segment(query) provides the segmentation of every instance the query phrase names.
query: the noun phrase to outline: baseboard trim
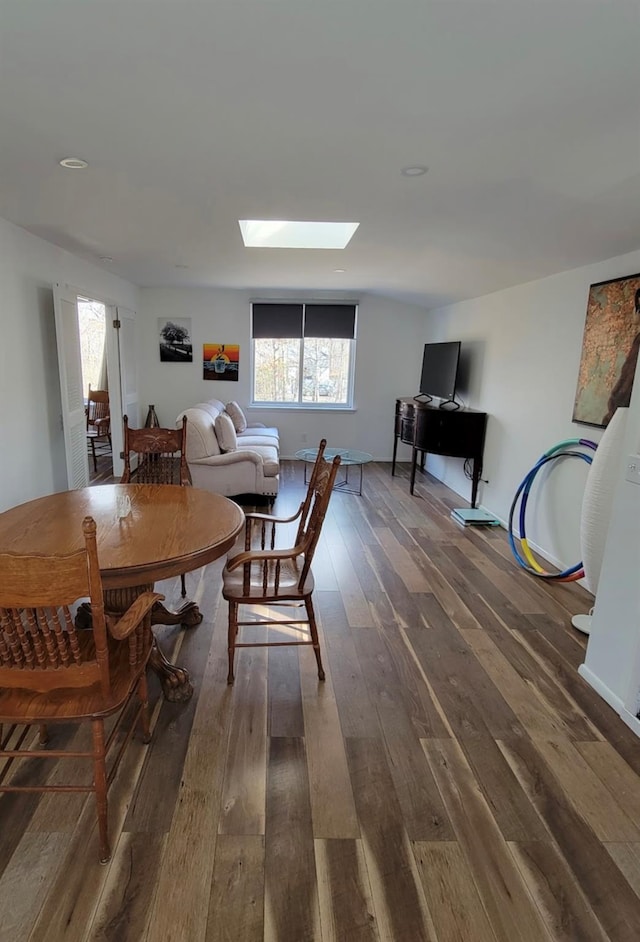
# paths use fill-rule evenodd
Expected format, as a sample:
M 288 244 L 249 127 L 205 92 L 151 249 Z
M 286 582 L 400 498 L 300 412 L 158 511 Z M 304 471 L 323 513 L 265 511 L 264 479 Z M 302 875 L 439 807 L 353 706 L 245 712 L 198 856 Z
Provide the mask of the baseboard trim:
M 581 664 L 578 669 L 578 672 L 589 684 L 620 716 L 627 711 L 621 698 L 612 692 L 609 687 L 600 680 L 586 664 Z

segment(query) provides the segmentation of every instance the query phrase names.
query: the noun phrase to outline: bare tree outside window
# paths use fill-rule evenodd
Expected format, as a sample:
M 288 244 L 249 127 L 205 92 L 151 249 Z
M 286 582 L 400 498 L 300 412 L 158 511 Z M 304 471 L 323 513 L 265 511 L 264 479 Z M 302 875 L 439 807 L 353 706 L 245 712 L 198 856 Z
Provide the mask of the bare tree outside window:
M 89 384 L 93 390 L 106 388 L 105 340 L 106 336 L 106 308 L 103 303 L 90 299 L 78 298 L 78 316 L 80 339 L 84 399 L 87 399 Z

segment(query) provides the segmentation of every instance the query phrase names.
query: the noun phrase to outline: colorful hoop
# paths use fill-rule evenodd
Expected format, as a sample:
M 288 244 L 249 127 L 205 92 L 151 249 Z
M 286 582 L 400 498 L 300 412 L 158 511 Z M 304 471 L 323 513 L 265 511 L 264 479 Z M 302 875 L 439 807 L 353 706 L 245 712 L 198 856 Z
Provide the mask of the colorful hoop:
M 557 573 L 549 572 L 541 567 L 533 555 L 527 540 L 525 522 L 527 503 L 532 484 L 538 471 L 549 462 L 560 457 L 577 457 L 591 465 L 592 455 L 580 451 L 568 450 L 575 446 L 585 447 L 593 451 L 597 450 L 597 443 L 584 439 L 569 439 L 558 443 L 545 452 L 519 485 L 510 508 L 508 524 L 508 538 L 514 556 L 521 567 L 534 576 L 545 579 L 565 582 L 576 581 L 585 575 L 582 561 L 569 568 Z M 518 518 L 520 535 L 519 541 L 522 555 L 518 550 L 513 532 L 513 522 L 519 498 L 521 498 Z

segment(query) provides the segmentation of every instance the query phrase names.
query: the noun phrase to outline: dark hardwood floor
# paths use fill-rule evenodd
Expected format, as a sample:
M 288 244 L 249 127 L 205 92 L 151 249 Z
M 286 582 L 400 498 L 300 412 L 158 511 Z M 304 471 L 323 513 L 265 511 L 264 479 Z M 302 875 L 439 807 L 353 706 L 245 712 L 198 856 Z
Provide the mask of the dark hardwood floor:
M 327 682 L 319 684 L 310 648 L 244 649 L 237 656 L 235 687 L 226 686 L 226 606 L 220 596 L 221 561 L 187 576 L 188 593 L 200 604 L 206 618 L 197 629 L 159 628 L 159 636 L 176 661 L 190 670 L 196 692 L 188 704 L 166 703 L 152 677 L 153 737 L 150 744 L 132 743 L 110 794 L 113 858 L 107 866 L 98 865 L 93 805 L 80 795 L 0 797 L 0 939 L 4 942 L 96 940 L 166 942 L 275 942 L 392 940 L 396 942 L 636 942 L 640 936 L 640 741 L 576 673 L 585 653 L 585 639 L 571 628 L 570 615 L 588 610 L 592 600 L 580 587 L 536 581 L 514 565 L 503 529 L 460 529 L 448 515 L 461 499 L 432 478 L 419 476 L 414 497 L 408 494 L 408 465 L 392 479 L 389 465 L 374 463 L 365 468 L 363 496 L 334 493 L 313 568 Z M 301 464 L 285 461 L 275 513 L 292 513 L 303 495 Z M 161 585 L 169 603 L 179 604 L 179 578 Z M 51 741 L 72 740 L 72 731 L 59 727 Z

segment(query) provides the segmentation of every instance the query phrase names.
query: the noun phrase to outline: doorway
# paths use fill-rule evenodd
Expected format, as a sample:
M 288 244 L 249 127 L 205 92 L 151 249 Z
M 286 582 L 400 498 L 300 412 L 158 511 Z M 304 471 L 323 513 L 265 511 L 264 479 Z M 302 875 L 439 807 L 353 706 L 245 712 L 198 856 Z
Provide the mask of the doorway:
M 106 325 L 107 309 L 105 304 L 95 299 L 78 296 L 77 303 L 83 390 L 83 396 L 89 420 L 94 406 L 89 403 L 89 391 L 108 395 L 108 385 L 106 338 Z M 110 430 L 103 428 L 99 431 L 109 432 L 109 434 L 98 434 L 92 442 L 88 437 L 87 443 L 89 450 L 89 478 L 91 485 L 113 478 L 113 454 L 110 440 Z

